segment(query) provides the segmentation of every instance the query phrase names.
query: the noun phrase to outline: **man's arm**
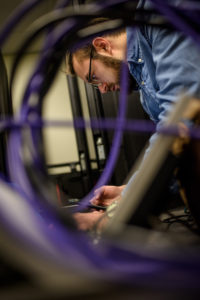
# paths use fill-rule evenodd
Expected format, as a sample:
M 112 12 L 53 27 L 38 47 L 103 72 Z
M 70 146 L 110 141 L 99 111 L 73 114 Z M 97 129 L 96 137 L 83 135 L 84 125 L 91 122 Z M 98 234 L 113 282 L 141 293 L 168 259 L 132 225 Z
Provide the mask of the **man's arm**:
M 159 102 L 160 112 L 158 116 L 157 131 L 164 123 L 167 116 L 173 108 L 173 105 L 180 99 L 179 95 L 185 91 L 189 94 L 200 97 L 200 49 L 191 39 L 186 37 L 181 33 L 157 28 L 147 27 L 146 33 L 149 41 L 151 41 L 152 56 L 155 66 L 155 78 L 157 82 L 158 88 L 156 92 L 156 99 L 154 100 Z M 157 133 L 154 133 L 150 139 L 149 146 L 146 151 L 144 156 L 145 158 L 157 137 Z M 136 173 L 130 178 L 128 186 L 134 180 Z
M 157 131 L 164 123 L 167 116 L 173 108 L 173 104 L 177 102 L 181 94 L 186 93 L 200 98 L 200 49 L 191 38 L 187 37 L 182 33 L 165 29 L 147 27 L 146 35 L 152 44 L 152 56 L 155 66 L 155 78 L 158 85 L 158 89 L 156 92 L 156 99 L 159 103 L 160 113 L 158 117 L 159 121 L 157 124 Z M 157 134 L 154 134 L 150 140 L 150 148 L 156 138 Z
M 167 30 L 149 28 L 149 34 L 152 35 L 152 55 L 156 71 L 155 77 L 159 88 L 156 93 L 156 96 L 159 102 L 161 112 L 159 116 L 159 123 L 165 120 L 166 116 L 171 109 L 171 104 L 177 101 L 178 97 L 181 93 L 185 92 L 191 95 L 199 97 L 200 95 L 200 49 L 190 38 L 179 32 L 171 32 Z
M 121 185 L 123 186 L 103 186 L 94 191 L 94 196 L 91 200 L 91 203 L 95 205 L 109 206 L 112 202 L 119 198 L 122 192 L 125 187 L 125 185 Z

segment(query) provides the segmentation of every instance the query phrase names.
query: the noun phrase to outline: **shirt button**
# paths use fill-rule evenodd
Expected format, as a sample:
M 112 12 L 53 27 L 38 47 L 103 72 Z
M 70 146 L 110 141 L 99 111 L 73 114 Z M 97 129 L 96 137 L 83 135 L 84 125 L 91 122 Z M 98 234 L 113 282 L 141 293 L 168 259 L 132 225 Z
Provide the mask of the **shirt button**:
M 141 85 L 144 85 L 146 83 L 143 81 L 142 80 Z
M 140 58 L 139 57 L 138 62 L 142 62 L 142 59 Z

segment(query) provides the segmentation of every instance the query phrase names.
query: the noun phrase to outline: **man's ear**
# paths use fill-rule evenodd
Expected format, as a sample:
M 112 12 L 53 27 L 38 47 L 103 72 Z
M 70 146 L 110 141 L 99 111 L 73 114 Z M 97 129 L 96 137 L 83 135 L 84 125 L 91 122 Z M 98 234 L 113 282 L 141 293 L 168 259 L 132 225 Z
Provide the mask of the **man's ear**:
M 102 37 L 96 37 L 92 42 L 92 43 L 96 50 L 98 54 L 112 56 L 112 48 L 110 42 L 106 39 Z

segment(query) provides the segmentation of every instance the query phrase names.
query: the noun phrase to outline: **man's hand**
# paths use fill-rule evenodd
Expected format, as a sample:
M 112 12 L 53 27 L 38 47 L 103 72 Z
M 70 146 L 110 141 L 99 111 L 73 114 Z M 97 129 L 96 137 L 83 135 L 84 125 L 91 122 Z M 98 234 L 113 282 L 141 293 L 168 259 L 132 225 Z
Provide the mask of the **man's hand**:
M 93 204 L 96 205 L 105 206 L 109 206 L 112 202 L 120 198 L 121 193 L 125 187 L 125 185 L 121 185 L 123 186 L 103 186 L 94 191 L 94 197 L 89 201 Z
M 78 229 L 83 230 L 91 230 L 97 223 L 103 215 L 105 213 L 102 211 L 91 211 L 93 212 L 81 213 L 75 213 L 73 216 L 77 224 Z M 97 225 L 99 225 L 98 227 L 99 229 L 103 226 L 104 222 L 104 220 L 103 220 Z
M 90 201 L 93 205 L 104 206 L 108 206 L 114 202 L 115 201 L 120 199 L 121 192 L 122 192 L 125 187 L 125 185 L 121 186 L 103 186 L 94 191 L 94 196 Z M 100 229 L 105 225 L 107 221 L 107 217 L 106 217 L 101 220 L 100 220 L 103 216 L 105 211 L 101 210 L 95 210 L 90 212 L 84 213 L 75 213 L 73 216 L 76 222 L 79 229 L 82 230 L 89 230 L 93 228 L 96 224 L 98 227 L 98 229 Z M 99 219 L 100 221 L 98 225 L 98 223 Z

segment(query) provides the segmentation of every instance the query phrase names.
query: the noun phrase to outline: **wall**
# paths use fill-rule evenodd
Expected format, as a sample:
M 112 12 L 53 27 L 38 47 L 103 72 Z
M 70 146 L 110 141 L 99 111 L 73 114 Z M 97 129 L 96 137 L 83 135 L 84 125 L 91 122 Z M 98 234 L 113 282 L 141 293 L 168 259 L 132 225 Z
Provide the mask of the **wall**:
M 78 161 L 78 157 L 74 128 L 45 128 L 44 131 L 44 136 L 45 152 L 47 164 L 57 164 L 69 162 Z M 67 83 L 64 71 L 64 67 L 61 67 L 59 71 L 55 81 L 47 95 L 44 102 L 44 110 L 43 118 L 50 120 L 72 120 L 72 114 L 68 90 Z M 36 64 L 37 56 L 36 54 L 27 54 L 24 59 L 17 74 L 16 79 L 14 83 L 13 94 L 13 106 L 15 114 L 17 113 L 20 107 L 23 93 L 25 87 L 28 81 L 31 71 Z M 13 55 L 4 55 L 6 65 L 9 73 L 13 58 Z M 63 168 L 49 169 L 50 173 L 60 173 L 69 172 L 69 167 L 61 167 Z

